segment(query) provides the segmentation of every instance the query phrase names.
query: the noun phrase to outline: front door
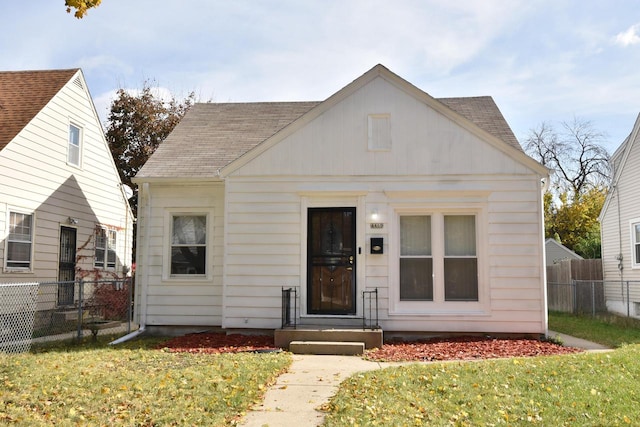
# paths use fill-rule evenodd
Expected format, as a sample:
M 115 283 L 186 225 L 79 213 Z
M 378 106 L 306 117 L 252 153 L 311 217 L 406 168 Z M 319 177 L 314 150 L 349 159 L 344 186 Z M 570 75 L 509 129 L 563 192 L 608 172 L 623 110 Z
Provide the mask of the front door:
M 346 315 L 356 313 L 356 274 L 356 257 L 355 208 L 309 208 L 308 215 L 307 286 L 307 309 L 309 314 Z
M 76 237 L 77 231 L 73 228 L 62 226 L 60 233 L 59 262 L 58 273 L 58 306 L 72 305 L 74 302 L 74 289 L 76 254 Z

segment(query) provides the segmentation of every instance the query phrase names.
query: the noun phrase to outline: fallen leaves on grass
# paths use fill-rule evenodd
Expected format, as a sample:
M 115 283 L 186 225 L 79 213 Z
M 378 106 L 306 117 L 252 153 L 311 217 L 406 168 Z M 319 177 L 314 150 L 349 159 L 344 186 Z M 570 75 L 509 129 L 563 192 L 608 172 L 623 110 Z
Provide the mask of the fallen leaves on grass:
M 386 342 L 381 349 L 366 350 L 365 358 L 370 360 L 391 362 L 406 361 L 428 361 L 465 360 L 549 355 L 569 354 L 581 352 L 580 348 L 566 347 L 551 342 L 532 339 L 500 339 L 488 337 L 459 337 L 435 338 L 429 340 L 408 342 Z
M 251 335 L 205 332 L 203 333 L 195 333 L 173 338 L 158 345 L 158 348 L 165 349 L 170 352 L 179 352 L 213 354 L 247 352 L 257 352 L 275 350 L 273 337 L 264 335 Z

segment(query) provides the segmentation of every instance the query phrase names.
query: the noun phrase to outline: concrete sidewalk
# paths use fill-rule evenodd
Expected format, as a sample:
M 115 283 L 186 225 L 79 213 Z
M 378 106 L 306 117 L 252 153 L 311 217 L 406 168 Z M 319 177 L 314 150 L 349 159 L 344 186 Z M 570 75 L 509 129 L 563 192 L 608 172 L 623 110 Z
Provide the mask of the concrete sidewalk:
M 266 392 L 264 401 L 253 408 L 240 423 L 241 426 L 252 427 L 313 427 L 321 425 L 324 419 L 324 414 L 317 409 L 335 394 L 340 383 L 355 373 L 401 365 L 407 363 L 387 363 L 367 361 L 358 356 L 308 355 L 300 355 L 294 354 L 292 364 L 287 372 L 279 376 L 276 383 Z M 564 346 L 581 348 L 590 351 L 603 351 L 609 349 L 598 344 L 555 332 L 549 331 L 548 336 L 561 338 Z
M 571 336 L 549 330 L 547 335 L 549 338 L 553 338 L 557 337 L 562 341 L 563 346 L 580 348 L 589 351 L 606 351 L 611 349 L 605 346 L 592 342 Z
M 279 376 L 276 383 L 268 390 L 262 403 L 254 407 L 252 411 L 248 413 L 240 425 L 250 427 L 282 427 L 293 426 L 297 427 L 318 426 L 323 422 L 324 414 L 315 409 L 325 403 L 336 393 L 338 385 L 344 380 L 355 373 L 370 370 L 381 369 L 393 364 L 367 361 L 358 356 L 316 355 L 294 355 L 292 364 L 287 372 Z

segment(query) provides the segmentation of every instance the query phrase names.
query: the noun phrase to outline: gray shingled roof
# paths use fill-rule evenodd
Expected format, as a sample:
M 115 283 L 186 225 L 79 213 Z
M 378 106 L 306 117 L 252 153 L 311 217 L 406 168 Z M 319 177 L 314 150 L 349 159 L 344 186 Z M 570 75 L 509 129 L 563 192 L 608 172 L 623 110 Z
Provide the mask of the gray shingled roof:
M 273 135 L 320 103 L 318 102 L 282 102 L 278 103 L 195 103 L 173 131 L 150 158 L 139 172 L 136 177 L 215 177 L 217 171 Z
M 137 178 L 194 178 L 215 177 L 218 171 L 279 131 L 321 103 L 319 102 L 275 102 L 273 103 L 215 103 L 195 104 L 137 174 Z M 495 136 L 521 151 L 521 147 L 491 96 L 463 98 L 444 98 L 438 100 L 451 109 L 474 123 L 482 129 Z
M 62 88 L 79 69 L 60 70 L 12 71 L 0 72 L 0 151 L 4 148 L 44 107 Z

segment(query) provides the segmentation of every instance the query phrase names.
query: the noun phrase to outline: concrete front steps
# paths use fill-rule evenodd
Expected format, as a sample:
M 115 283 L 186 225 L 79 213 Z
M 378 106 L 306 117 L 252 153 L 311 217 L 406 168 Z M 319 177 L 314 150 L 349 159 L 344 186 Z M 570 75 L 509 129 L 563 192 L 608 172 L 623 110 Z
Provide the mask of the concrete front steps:
M 274 331 L 274 343 L 276 347 L 287 348 L 293 353 L 300 354 L 343 355 L 354 355 L 363 354 L 365 349 L 376 348 L 381 348 L 383 341 L 383 333 L 381 329 L 375 329 L 371 330 L 363 329 L 314 328 L 305 327 L 298 329 L 279 329 Z
M 321 341 L 292 341 L 289 345 L 289 352 L 296 354 L 331 355 L 363 355 L 365 348 L 365 344 L 361 342 L 343 342 Z

